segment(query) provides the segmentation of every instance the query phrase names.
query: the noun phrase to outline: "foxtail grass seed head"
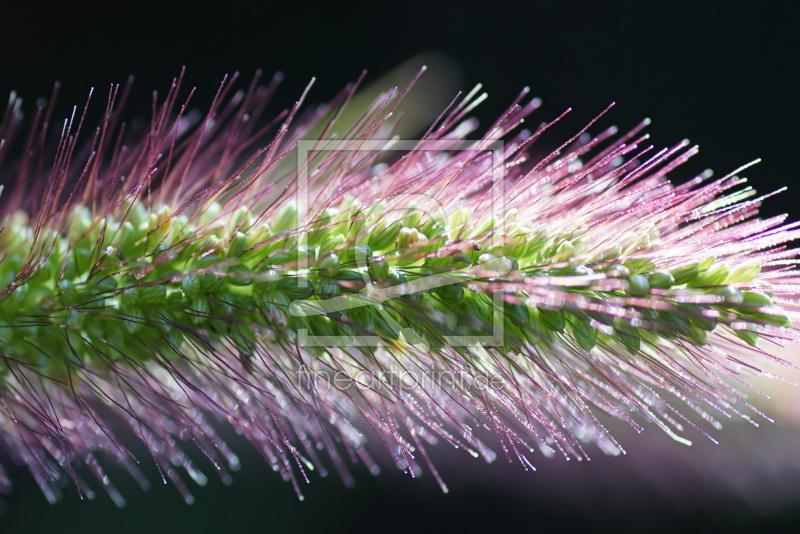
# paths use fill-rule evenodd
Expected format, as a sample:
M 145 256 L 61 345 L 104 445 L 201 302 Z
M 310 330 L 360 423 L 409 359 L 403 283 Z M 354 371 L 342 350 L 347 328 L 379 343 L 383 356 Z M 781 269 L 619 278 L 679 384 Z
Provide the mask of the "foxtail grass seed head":
M 111 85 L 100 124 L 92 130 L 79 107 L 62 122 L 55 121 L 51 106 L 38 108 L 23 122 L 21 100 L 13 93 L 0 128 L 0 441 L 12 459 L 27 466 L 50 501 L 56 501 L 66 480 L 89 498 L 99 485 L 120 505 L 125 503 L 104 472 L 104 465 L 119 464 L 145 489 L 153 476 L 171 480 L 188 503 L 193 500 L 184 475 L 203 485 L 210 469 L 227 481 L 240 462 L 223 438 L 229 426 L 243 436 L 298 493 L 312 475 L 333 470 L 350 486 L 350 465 L 362 462 L 373 474 L 391 464 L 415 477 L 425 467 L 447 492 L 426 451 L 437 443 L 491 462 L 500 454 L 530 470 L 540 454 L 582 460 L 596 449 L 615 456 L 625 451 L 602 423 L 617 418 L 639 431 L 656 426 L 686 445 L 698 436 L 714 440 L 722 420 L 739 416 L 755 424 L 765 417 L 748 400 L 748 378 L 795 365 L 770 354 L 772 347 L 795 339 L 796 250 L 786 247 L 800 232 L 786 217 L 756 218 L 761 200 L 738 171 L 716 179 L 708 172 L 676 185 L 669 180 L 675 169 L 698 151 L 686 142 L 660 150 L 648 144 L 643 122 L 622 136 L 612 127 L 594 134 L 595 120 L 543 159 L 531 149 L 552 123 L 527 131 L 522 123 L 540 104 L 524 91 L 481 137 L 469 113 L 482 98 L 480 88 L 452 102 L 417 141 L 395 136 L 405 90 L 390 89 L 366 109 L 349 109 L 358 84 L 347 87 L 330 105 L 316 108 L 298 104 L 268 120 L 264 114 L 279 77 L 263 85 L 258 74 L 247 90 L 234 92 L 235 78 L 223 82 L 206 114 L 190 113 L 180 76 L 155 104 L 151 121 L 138 133 L 119 118 L 129 89 Z M 131 453 L 129 437 L 140 439 L 149 458 Z M 197 447 L 204 453 L 198 466 L 186 451 Z M 0 467 L 0 486 L 9 483 Z

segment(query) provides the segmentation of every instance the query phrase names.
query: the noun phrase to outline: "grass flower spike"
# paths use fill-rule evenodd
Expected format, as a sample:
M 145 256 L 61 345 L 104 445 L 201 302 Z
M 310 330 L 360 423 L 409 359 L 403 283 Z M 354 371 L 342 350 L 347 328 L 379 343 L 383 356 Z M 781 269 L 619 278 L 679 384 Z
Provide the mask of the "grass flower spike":
M 51 502 L 68 481 L 87 497 L 99 485 L 121 506 L 124 502 L 103 471 L 108 463 L 120 464 L 145 488 L 153 475 L 171 480 L 189 503 L 192 498 L 181 471 L 202 485 L 209 467 L 227 480 L 240 463 L 223 439 L 232 426 L 302 495 L 300 484 L 331 469 L 351 485 L 350 465 L 363 462 L 373 474 L 391 463 L 414 476 L 426 468 L 447 491 L 428 456 L 428 448 L 442 442 L 490 462 L 500 454 L 532 470 L 537 455 L 585 459 L 594 448 L 611 455 L 625 452 L 602 422 L 620 418 L 639 431 L 653 424 L 680 442 L 712 434 L 726 418 L 765 419 L 748 400 L 748 378 L 793 365 L 769 353 L 769 347 L 794 339 L 795 251 L 784 245 L 800 234 L 784 217 L 756 219 L 761 199 L 736 173 L 713 180 L 710 171 L 677 186 L 668 180 L 673 170 L 697 152 L 686 142 L 659 151 L 646 143 L 647 120 L 623 135 L 613 128 L 589 135 L 593 122 L 544 158 L 536 158 L 531 146 L 550 126 L 522 130 L 524 119 L 540 105 L 524 91 L 481 138 L 469 113 L 483 99 L 479 89 L 454 100 L 415 142 L 394 135 L 407 89 L 387 91 L 370 106 L 351 115 L 357 84 L 347 87 L 330 105 L 307 109 L 301 103 L 267 121 L 263 115 L 280 77 L 262 87 L 258 75 L 246 91 L 233 92 L 234 79 L 222 83 L 207 115 L 191 113 L 180 92 L 182 75 L 162 100 L 154 99 L 152 120 L 139 132 L 119 119 L 129 89 L 111 86 L 101 124 L 91 132 L 79 110 L 56 128 L 49 108 L 38 109 L 24 132 L 20 100 L 13 95 L 0 128 L 0 441 L 14 461 L 25 463 Z M 129 451 L 132 438 L 143 442 L 150 460 Z M 200 448 L 203 467 L 187 451 Z

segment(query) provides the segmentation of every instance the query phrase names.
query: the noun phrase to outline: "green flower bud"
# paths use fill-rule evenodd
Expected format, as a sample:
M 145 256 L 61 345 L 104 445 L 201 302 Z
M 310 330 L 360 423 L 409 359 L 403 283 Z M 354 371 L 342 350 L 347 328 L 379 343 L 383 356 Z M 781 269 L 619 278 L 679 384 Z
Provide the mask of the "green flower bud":
M 748 312 L 743 312 L 747 317 L 755 321 L 762 323 L 770 324 L 787 328 L 790 328 L 792 324 L 790 319 L 786 316 L 775 314 L 747 311 Z
M 445 306 L 451 306 L 456 310 L 458 323 L 457 332 L 468 335 L 483 334 L 487 334 L 491 332 L 491 308 L 486 301 L 476 297 L 462 298 L 458 303 L 449 303 L 445 302 Z
M 197 325 L 202 324 L 208 320 L 207 314 L 210 312 L 210 303 L 208 299 L 202 296 L 190 299 L 191 316 L 191 321 Z
M 333 251 L 338 249 L 346 240 L 345 235 L 341 234 L 336 234 L 327 238 L 319 245 L 318 250 L 318 257 L 321 258 L 325 257 Z
M 372 331 L 374 330 L 377 318 L 377 312 L 373 306 L 364 306 L 347 310 L 346 315 L 352 320 L 367 331 Z
M 401 226 L 401 222 L 396 222 L 388 226 L 381 226 L 370 233 L 368 240 L 368 244 L 371 249 L 375 251 L 386 251 L 393 249 Z
M 297 227 L 298 214 L 296 206 L 291 202 L 285 202 L 279 210 L 277 216 L 273 219 L 273 223 L 271 226 L 273 230 L 276 234 L 289 231 Z
M 731 270 L 725 282 L 728 284 L 750 282 L 754 280 L 761 272 L 761 263 L 757 260 L 751 260 L 738 265 Z
M 314 263 L 316 260 L 316 251 L 313 246 L 305 245 L 299 245 L 289 250 L 289 261 L 293 263 L 303 263 L 307 266 Z
M 285 264 L 289 262 L 291 258 L 289 252 L 285 249 L 281 249 L 276 251 L 271 254 L 266 258 L 260 262 L 260 265 L 269 266 L 280 266 Z
M 166 297 L 166 287 L 162 285 L 149 285 L 139 287 L 134 290 L 134 297 L 139 305 L 147 307 L 148 306 L 153 306 L 162 303 Z
M 229 227 L 231 231 L 236 230 L 239 234 L 238 230 L 249 228 L 252 224 L 252 217 L 249 209 L 241 205 L 232 215 L 229 222 Z
M 220 291 L 225 281 L 225 277 L 220 274 L 217 274 L 218 271 L 209 271 L 208 274 L 200 275 L 199 277 L 200 285 L 202 292 L 210 294 Z
M 558 261 L 563 261 L 575 255 L 576 249 L 572 242 L 569 240 L 563 240 L 557 247 L 554 255 Z
M 405 211 L 405 215 L 402 221 L 404 227 L 412 228 L 416 227 L 419 223 L 422 217 L 423 213 L 418 207 L 416 203 L 412 202 L 409 206 Z
M 242 287 L 251 285 L 253 282 L 251 271 L 244 265 L 236 265 L 226 269 L 227 276 L 225 278 L 228 283 L 234 286 Z
M 581 320 L 580 318 L 575 318 L 570 321 L 570 329 L 572 334 L 578 343 L 584 350 L 589 351 L 596 346 L 597 336 L 597 331 L 590 325 L 588 321 Z
M 458 319 L 455 313 L 451 310 L 441 301 L 424 293 L 420 305 L 420 309 L 431 321 L 440 326 L 445 333 L 451 333 L 455 331 Z
M 641 348 L 641 338 L 635 333 L 631 333 L 618 330 L 617 329 L 615 338 L 631 352 L 634 353 L 638 352 Z
M 540 318 L 545 327 L 553 331 L 562 331 L 565 327 L 566 321 L 564 312 L 557 310 L 551 310 L 540 308 L 538 310 Z
M 65 279 L 60 282 L 59 286 L 62 292 L 61 295 L 61 302 L 63 306 L 68 307 L 80 305 L 83 299 L 81 294 L 72 282 Z
M 400 229 L 397 239 L 397 250 L 401 251 L 406 249 L 419 242 L 426 241 L 427 237 L 415 228 L 404 227 Z
M 209 203 L 205 203 L 201 211 L 200 210 L 199 225 L 200 227 L 208 225 L 215 221 L 219 215 L 222 210 L 222 205 L 217 202 L 213 202 Z
M 674 279 L 674 285 L 684 285 L 694 281 L 700 272 L 700 262 L 695 261 L 671 270 L 670 273 Z
M 712 331 L 716 328 L 717 324 L 716 322 L 708 319 L 691 318 L 690 321 L 693 324 L 707 331 Z
M 342 263 L 352 264 L 350 265 L 355 268 L 368 266 L 368 262 L 372 257 L 372 252 L 369 246 L 365 244 L 356 245 L 345 250 L 339 253 Z
M 493 255 L 488 253 L 482 253 L 478 258 L 476 262 L 476 264 L 483 264 L 488 262 L 496 258 L 497 257 Z
M 101 278 L 97 278 L 94 284 L 94 290 L 98 293 L 102 294 L 109 293 L 117 289 L 117 282 L 114 277 L 110 276 L 105 276 Z
M 743 293 L 738 289 L 731 286 L 728 285 L 716 287 L 710 290 L 709 293 L 719 295 L 725 297 L 725 302 L 731 304 L 737 304 L 742 303 L 743 299 Z
M 227 251 L 226 257 L 231 258 L 235 258 L 243 254 L 249 247 L 249 243 L 246 235 L 240 232 L 236 232 L 232 239 L 229 247 Z
M 308 298 L 313 295 L 314 291 L 313 286 L 307 279 L 300 276 L 284 276 L 276 283 L 276 290 L 282 292 L 291 300 L 302 300 Z
M 758 339 L 759 337 L 757 332 L 748 330 L 734 330 L 733 333 L 748 344 L 753 347 L 758 347 Z
M 702 346 L 706 344 L 708 335 L 706 330 L 701 328 L 691 323 L 690 328 L 690 332 L 687 338 L 691 343 L 697 346 Z
M 365 287 L 364 277 L 360 272 L 351 270 L 341 270 L 332 277 L 332 278 L 340 281 L 341 289 L 343 293 L 357 293 L 362 291 Z
M 340 267 L 340 260 L 337 254 L 330 253 L 325 256 L 321 256 L 317 264 L 318 269 L 326 271 L 330 273 L 335 273 L 339 271 Z
M 441 300 L 447 304 L 453 304 L 461 301 L 464 297 L 464 290 L 462 286 L 457 284 L 450 284 L 435 289 L 435 293 Z
M 648 278 L 646 275 L 638 274 L 633 274 L 628 277 L 628 281 L 630 286 L 629 293 L 639 295 L 644 295 L 648 293 L 650 288 Z
M 447 225 L 447 236 L 450 241 L 454 240 L 461 235 L 462 237 L 466 235 L 466 230 L 465 225 L 471 216 L 470 210 L 464 207 L 461 207 L 456 210 L 449 218 Z
M 763 293 L 751 291 L 743 291 L 742 306 L 753 307 L 768 306 L 772 305 L 772 299 L 767 295 Z
M 388 278 L 389 274 L 389 264 L 384 261 L 377 261 L 373 262 L 370 262 L 368 269 L 369 276 L 373 282 L 384 280 Z
M 648 282 L 650 287 L 658 289 L 669 289 L 675 282 L 673 275 L 668 272 L 664 271 L 656 271 L 647 275 Z
M 616 264 L 609 266 L 605 273 L 607 277 L 614 278 L 625 278 L 631 275 L 631 272 L 629 268 L 622 264 Z
M 129 333 L 134 334 L 141 332 L 144 328 L 143 313 L 141 309 L 135 306 L 129 306 L 122 310 L 126 316 L 125 327 Z
M 722 262 L 716 262 L 709 269 L 704 272 L 692 282 L 688 285 L 692 287 L 700 287 L 717 286 L 723 284 L 729 276 L 729 269 L 726 263 Z
M 701 272 L 708 270 L 714 263 L 717 260 L 713 257 L 709 257 L 701 261 L 699 267 Z
M 201 277 L 194 275 L 189 275 L 184 278 L 181 283 L 181 288 L 184 294 L 188 297 L 192 298 L 197 297 L 203 293 L 201 281 Z

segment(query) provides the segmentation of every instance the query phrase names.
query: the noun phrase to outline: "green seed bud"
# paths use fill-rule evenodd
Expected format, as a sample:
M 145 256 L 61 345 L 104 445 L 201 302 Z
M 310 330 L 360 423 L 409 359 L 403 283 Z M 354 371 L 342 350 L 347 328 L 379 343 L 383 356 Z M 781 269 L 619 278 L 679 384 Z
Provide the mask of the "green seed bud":
M 299 245 L 290 250 L 289 255 L 289 261 L 292 262 L 303 263 L 307 266 L 316 261 L 316 251 L 313 246 L 305 245 Z
M 447 304 L 453 304 L 461 301 L 464 297 L 464 291 L 463 287 L 457 284 L 451 284 L 440 287 L 435 290 L 435 294 L 444 302 Z
M 745 312 L 747 317 L 755 321 L 762 323 L 771 324 L 787 328 L 791 328 L 791 320 L 787 317 L 782 315 L 757 312 Z
M 260 265 L 278 266 L 286 264 L 290 261 L 290 256 L 289 252 L 285 249 L 281 249 L 276 251 L 271 254 L 266 258 L 260 262 Z
M 284 276 L 277 283 L 277 290 L 285 294 L 290 300 L 302 300 L 312 296 L 314 291 L 313 286 L 306 278 L 299 276 Z
M 200 276 L 190 275 L 184 278 L 181 283 L 181 288 L 183 292 L 187 297 L 192 298 L 197 297 L 203 293 Z
M 690 328 L 690 332 L 687 338 L 691 343 L 697 346 L 702 346 L 706 344 L 708 335 L 707 331 L 691 323 Z
M 728 285 L 716 287 L 709 291 L 709 293 L 716 294 L 725 297 L 725 302 L 731 304 L 738 304 L 742 303 L 743 299 L 743 293 L 738 289 L 731 286 Z
M 717 323 L 713 321 L 708 319 L 703 319 L 693 318 L 690 319 L 691 323 L 707 331 L 713 331 L 716 327 Z
M 296 206 L 290 202 L 285 202 L 279 211 L 276 218 L 274 220 L 274 224 L 270 225 L 276 234 L 289 231 L 297 227 L 297 223 L 298 215 Z
M 339 255 L 343 263 L 354 264 L 353 267 L 367 267 L 368 260 L 372 258 L 372 252 L 369 246 L 365 244 L 356 245 L 341 252 Z
M 348 317 L 366 330 L 370 331 L 374 330 L 377 317 L 377 313 L 374 307 L 370 306 L 365 306 L 351 309 L 346 312 Z
M 384 280 L 388 278 L 389 274 L 389 264 L 384 261 L 378 261 L 374 262 L 370 262 L 368 269 L 369 276 L 373 282 Z
M 772 305 L 772 299 L 767 295 L 763 293 L 751 291 L 743 291 L 743 298 L 741 303 L 743 307 L 744 306 L 753 307 L 768 306 Z
M 597 332 L 587 321 L 584 321 L 579 318 L 576 318 L 570 322 L 570 329 L 577 342 L 584 350 L 589 351 L 596 346 Z
M 458 326 L 462 333 L 468 334 L 474 334 L 489 333 L 491 325 L 486 322 L 491 316 L 491 309 L 485 305 L 485 302 L 477 298 L 464 298 L 457 303 L 445 303 L 446 306 L 451 306 L 458 312 Z
M 471 212 L 467 208 L 461 207 L 452 214 L 449 219 L 447 225 L 447 235 L 449 240 L 455 240 L 459 235 L 464 236 L 465 234 L 465 225 L 471 216 Z
M 230 230 L 245 228 L 246 229 L 252 225 L 252 217 L 249 209 L 243 206 L 235 211 L 230 220 Z
M 515 324 L 526 327 L 530 319 L 530 312 L 527 306 L 509 303 L 504 303 L 504 312 Z
M 540 318 L 545 327 L 553 331 L 562 331 L 565 327 L 566 322 L 564 313 L 559 310 L 549 310 L 540 308 L 538 310 Z
M 341 294 L 341 286 L 337 283 L 326 279 L 319 283 L 315 287 L 315 294 L 329 298 Z
M 655 271 L 647 276 L 649 285 L 651 288 L 662 289 L 669 289 L 675 282 L 673 275 L 668 272 L 664 271 Z
M 751 282 L 761 273 L 761 263 L 757 260 L 751 260 L 749 261 L 738 265 L 731 270 L 725 282 L 728 284 L 736 283 Z
M 208 299 L 203 297 L 197 297 L 190 300 L 191 315 L 191 319 L 194 324 L 198 325 L 206 322 L 208 318 L 207 315 L 210 311 L 210 304 Z
M 246 235 L 238 231 L 233 237 L 227 253 L 227 258 L 233 258 L 237 257 L 241 255 L 248 249 L 249 245 L 248 240 Z
M 221 255 L 225 249 L 225 242 L 219 238 L 213 235 L 209 235 L 198 244 L 197 254 L 209 253 L 215 255 Z
M 317 264 L 317 268 L 321 270 L 326 271 L 330 273 L 335 273 L 339 271 L 340 267 L 340 260 L 337 254 L 330 253 L 325 256 L 320 256 L 320 259 Z
M 379 251 L 387 251 L 393 248 L 397 239 L 398 233 L 401 227 L 401 222 L 396 222 L 387 227 L 382 226 L 371 232 L 368 240 L 368 244 L 372 250 Z
M 71 281 L 67 280 L 62 280 L 60 283 L 60 289 L 62 290 L 61 299 L 62 305 L 67 307 L 79 305 L 83 299 L 79 291 Z
M 166 287 L 162 285 L 152 285 L 148 286 L 137 287 L 134 292 L 134 296 L 138 304 L 142 306 L 153 306 L 162 303 L 166 297 Z
M 199 276 L 201 290 L 205 293 L 212 294 L 220 291 L 225 281 L 225 277 L 220 274 L 216 274 L 213 270 L 210 274 Z
M 733 330 L 734 334 L 741 339 L 753 347 L 758 347 L 758 339 L 759 337 L 757 332 L 746 330 Z
M 641 348 L 641 338 L 637 334 L 633 333 L 625 332 L 617 330 L 616 335 L 616 339 L 622 343 L 627 349 L 633 353 L 638 352 Z
M 327 238 L 319 245 L 318 250 L 318 257 L 322 258 L 333 251 L 338 249 L 346 240 L 345 236 L 340 233 Z
M 403 250 L 419 242 L 427 240 L 427 237 L 415 228 L 402 227 L 397 238 L 397 250 Z
M 143 330 L 144 326 L 144 322 L 142 319 L 143 314 L 141 309 L 135 306 L 129 306 L 122 310 L 124 314 L 128 316 L 125 321 L 125 326 L 127 331 L 132 334 L 135 334 Z
M 247 286 L 252 284 L 253 280 L 250 269 L 243 265 L 237 265 L 227 269 L 226 272 L 227 276 L 225 278 L 228 283 L 234 286 L 242 287 Z
M 412 202 L 409 206 L 405 211 L 405 216 L 402 222 L 405 227 L 413 228 L 418 225 L 422 217 L 423 212 L 420 210 L 416 204 Z
M 643 295 L 648 293 L 650 288 L 647 275 L 639 274 L 633 274 L 628 277 L 628 281 L 630 286 L 629 292 L 633 294 Z
M 696 287 L 718 286 L 724 283 L 729 274 L 729 269 L 726 263 L 722 262 L 718 262 L 713 264 L 710 268 L 689 284 L 689 286 Z
M 556 249 L 555 254 L 559 261 L 562 261 L 575 255 L 576 251 L 575 247 L 572 242 L 568 240 L 565 240 L 560 243 Z
M 351 270 L 341 270 L 333 276 L 333 279 L 339 280 L 339 284 L 343 293 L 355 293 L 360 292 L 364 289 L 365 285 L 363 276 L 360 272 Z
M 695 261 L 671 270 L 670 273 L 674 279 L 674 285 L 681 285 L 688 284 L 696 279 L 700 272 L 700 262 Z
M 614 264 L 609 267 L 606 271 L 606 276 L 613 278 L 622 278 L 630 276 L 631 272 L 629 268 L 624 265 L 620 264 Z
M 99 278 L 95 281 L 94 288 L 97 293 L 108 293 L 117 289 L 117 281 L 111 276 L 107 276 L 105 277 Z

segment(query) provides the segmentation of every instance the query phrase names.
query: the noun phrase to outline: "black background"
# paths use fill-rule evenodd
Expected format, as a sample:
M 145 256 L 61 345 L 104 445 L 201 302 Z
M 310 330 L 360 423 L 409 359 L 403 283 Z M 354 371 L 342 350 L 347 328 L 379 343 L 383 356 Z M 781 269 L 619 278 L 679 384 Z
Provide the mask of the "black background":
M 629 128 L 645 117 L 653 118 L 652 139 L 657 146 L 671 145 L 687 137 L 700 145 L 701 154 L 674 176 L 680 181 L 709 166 L 723 174 L 758 157 L 764 161 L 746 174 L 762 193 L 787 185 L 789 189 L 762 209 L 769 215 L 788 211 L 793 219 L 800 218 L 796 163 L 800 114 L 797 79 L 800 62 L 800 2 L 614 2 L 478 2 L 438 3 L 431 0 L 422 3 L 266 2 L 239 4 L 228 1 L 178 7 L 170 3 L 109 2 L 104 5 L 3 5 L 0 9 L 0 96 L 15 90 L 26 98 L 28 112 L 36 98 L 49 95 L 53 82 L 62 82 L 59 113 L 66 117 L 72 104 L 82 105 L 90 86 L 101 88 L 137 75 L 129 113 L 147 115 L 152 89 L 165 89 L 185 64 L 188 83 L 199 86 L 195 105 L 206 105 L 223 74 L 239 70 L 247 80 L 257 68 L 287 75 L 272 109 L 290 106 L 313 75 L 318 79 L 309 101 L 324 102 L 366 68 L 372 81 L 419 52 L 439 52 L 451 58 L 462 68 L 462 90 L 482 81 L 491 98 L 475 113 L 485 124 L 499 114 L 524 85 L 545 102 L 536 120 L 550 120 L 568 107 L 575 108 L 564 131 L 578 130 L 613 101 L 618 103 L 604 122 Z M 498 472 L 444 459 L 445 473 L 455 477 L 449 496 L 439 495 L 429 475 L 415 482 L 390 473 L 374 479 L 359 471 L 357 490 L 347 491 L 335 479 L 313 480 L 305 503 L 297 502 L 291 489 L 254 457 L 244 455 L 245 469 L 228 489 L 215 481 L 196 492 L 198 503 L 185 507 L 172 487 L 156 487 L 147 494 L 128 488 L 129 507 L 119 512 L 101 495 L 94 503 L 79 503 L 68 487 L 65 502 L 49 507 L 26 473 L 15 471 L 16 490 L 5 498 L 5 515 L 0 518 L 0 532 L 62 531 L 67 532 L 256 531 L 279 532 L 354 531 L 535 531 L 613 528 L 618 530 L 791 528 L 800 518 L 800 495 L 764 512 L 743 507 L 733 498 L 699 504 L 692 499 L 665 498 L 656 474 L 640 491 L 630 489 L 609 506 L 610 480 L 626 476 L 619 459 L 595 467 L 586 481 L 571 470 L 573 490 L 551 494 L 546 486 L 565 473 L 523 475 L 519 467 L 498 467 Z

